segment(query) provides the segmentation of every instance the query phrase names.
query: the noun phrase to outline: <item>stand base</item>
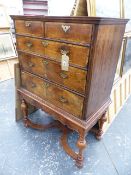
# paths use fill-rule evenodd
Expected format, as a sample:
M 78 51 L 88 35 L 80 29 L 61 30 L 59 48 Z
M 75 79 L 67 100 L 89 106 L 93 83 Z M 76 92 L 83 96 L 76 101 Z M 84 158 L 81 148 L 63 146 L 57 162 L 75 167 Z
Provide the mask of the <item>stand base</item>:
M 85 130 L 78 131 L 79 137 L 77 141 L 76 146 L 77 146 L 79 150 L 78 153 L 74 152 L 70 146 L 69 147 L 68 140 L 68 135 L 71 131 L 72 132 L 74 131 L 70 129 L 69 128 L 62 124 L 58 121 L 56 121 L 56 120 L 48 124 L 36 124 L 31 121 L 28 117 L 28 108 L 27 104 L 23 98 L 21 105 L 21 109 L 23 113 L 23 120 L 25 127 L 30 127 L 34 129 L 42 130 L 42 131 L 53 127 L 58 128 L 62 131 L 62 135 L 60 139 L 61 146 L 62 146 L 65 151 L 70 157 L 76 161 L 75 165 L 79 168 L 82 168 L 83 166 L 83 159 L 84 161 L 83 154 L 83 150 L 84 150 L 86 146 L 86 142 L 85 137 L 87 133 L 87 131 Z M 103 125 L 106 120 L 105 113 L 101 116 L 101 117 L 98 122 L 99 128 L 98 126 L 98 130 L 92 129 L 93 132 L 95 132 L 96 138 L 99 139 L 102 135 L 102 129 Z

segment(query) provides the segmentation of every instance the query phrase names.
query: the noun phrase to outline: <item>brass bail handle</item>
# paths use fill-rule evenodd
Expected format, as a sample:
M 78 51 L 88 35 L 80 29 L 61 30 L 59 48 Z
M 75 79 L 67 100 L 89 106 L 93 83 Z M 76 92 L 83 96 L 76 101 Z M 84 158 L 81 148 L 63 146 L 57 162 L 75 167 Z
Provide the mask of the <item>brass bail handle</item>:
M 31 86 L 33 88 L 37 87 L 36 86 L 36 84 L 32 83 Z
M 64 103 L 68 103 L 68 100 L 62 96 L 59 97 L 60 102 Z
M 60 49 L 62 55 L 67 55 L 69 52 L 69 48 L 65 46 L 62 46 Z
M 30 42 L 27 42 L 26 45 L 29 49 L 30 48 L 34 45 Z
M 43 60 L 43 63 L 46 67 L 49 63 L 48 60 Z
M 36 65 L 34 63 L 30 62 L 29 61 L 29 65 L 28 63 L 29 67 L 34 67 Z
M 60 76 L 61 78 L 66 79 L 68 78 L 68 75 L 66 73 L 62 72 L 61 71 Z
M 31 27 L 31 22 L 27 21 L 25 23 L 25 27 Z

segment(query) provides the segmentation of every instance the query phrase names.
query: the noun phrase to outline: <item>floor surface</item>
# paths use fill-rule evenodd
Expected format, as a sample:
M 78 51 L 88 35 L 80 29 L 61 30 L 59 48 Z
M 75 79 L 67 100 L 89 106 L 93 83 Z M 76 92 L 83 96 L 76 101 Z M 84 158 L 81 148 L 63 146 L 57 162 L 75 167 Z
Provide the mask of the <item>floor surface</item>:
M 64 152 L 59 143 L 59 139 L 62 134 L 56 129 L 50 129 L 44 132 L 39 131 L 24 127 L 22 121 L 15 123 L 15 109 L 14 86 L 14 80 L 9 80 L 4 82 L 0 83 L 0 175 L 131 175 L 131 96 L 127 101 L 115 120 L 101 141 L 97 141 L 92 134 L 88 134 L 86 138 L 88 142 L 88 146 L 85 151 L 85 158 L 84 165 L 83 169 L 78 169 L 74 164 L 73 160 Z M 47 117 L 48 115 L 39 110 L 31 116 L 32 120 L 39 122 L 48 122 L 53 119 L 51 117 Z M 69 143 L 72 148 L 76 150 L 75 144 L 78 137 L 77 133 L 73 133 L 69 135 Z

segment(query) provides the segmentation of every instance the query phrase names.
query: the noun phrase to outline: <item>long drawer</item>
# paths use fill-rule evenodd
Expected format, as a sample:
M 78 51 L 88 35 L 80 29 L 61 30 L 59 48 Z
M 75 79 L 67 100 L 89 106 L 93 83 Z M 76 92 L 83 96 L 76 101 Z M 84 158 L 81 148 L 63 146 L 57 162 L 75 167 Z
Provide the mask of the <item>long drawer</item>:
M 69 71 L 63 71 L 61 70 L 61 66 L 59 63 L 42 58 L 31 54 L 27 54 L 22 52 L 19 52 L 19 56 L 20 64 L 22 69 L 27 71 L 32 72 L 32 73 L 48 79 L 52 81 L 62 85 L 73 90 L 77 91 L 81 93 L 85 93 L 86 76 L 87 72 L 87 71 L 75 68 L 76 67 L 69 67 Z
M 57 106 L 70 113 L 79 118 L 83 117 L 82 116 L 82 113 L 84 98 L 80 96 L 74 94 L 68 91 L 54 85 L 32 74 L 24 72 L 22 72 L 21 75 L 22 83 L 22 87 L 31 92 L 44 99 Z
M 52 59 L 60 62 L 61 60 L 62 55 L 62 51 L 66 52 L 69 57 L 69 63 L 75 65 L 83 67 L 87 67 L 89 52 L 89 48 L 87 47 L 80 46 L 68 44 L 57 42 L 56 42 L 45 40 L 34 38 L 29 37 L 17 36 L 17 47 L 20 51 L 21 50 L 34 53 L 41 55 L 46 55 L 44 56 L 49 57 Z

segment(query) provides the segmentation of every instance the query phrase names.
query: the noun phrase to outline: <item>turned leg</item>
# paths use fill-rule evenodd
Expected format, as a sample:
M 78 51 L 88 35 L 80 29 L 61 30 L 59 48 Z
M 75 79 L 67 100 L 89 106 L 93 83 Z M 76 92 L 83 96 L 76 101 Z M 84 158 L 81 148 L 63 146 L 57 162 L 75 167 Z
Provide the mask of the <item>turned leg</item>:
M 76 165 L 78 168 L 82 168 L 83 166 L 83 159 L 84 161 L 83 154 L 83 150 L 85 149 L 86 145 L 85 134 L 81 134 L 80 133 L 79 138 L 77 142 L 77 144 L 76 144 L 79 149 L 79 150 L 76 161 Z
M 21 105 L 21 110 L 23 114 L 23 120 L 25 127 L 28 127 L 28 107 L 24 99 L 23 98 Z
M 99 126 L 98 131 L 96 133 L 96 137 L 99 141 L 101 139 L 103 132 L 103 126 L 104 124 L 107 120 L 106 111 L 99 120 L 98 122 Z

